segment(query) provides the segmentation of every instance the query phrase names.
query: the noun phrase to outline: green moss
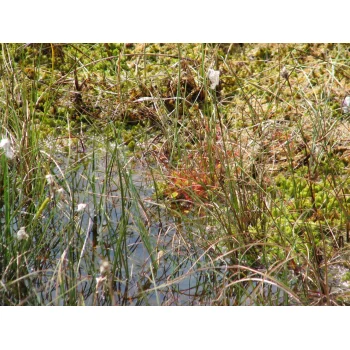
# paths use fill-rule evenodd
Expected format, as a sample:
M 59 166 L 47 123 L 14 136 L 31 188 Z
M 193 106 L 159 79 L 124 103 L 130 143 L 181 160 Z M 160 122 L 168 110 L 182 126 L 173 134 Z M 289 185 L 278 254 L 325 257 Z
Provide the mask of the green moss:
M 134 151 L 136 144 L 134 140 L 130 140 L 132 141 L 128 142 L 128 147 L 129 151 Z

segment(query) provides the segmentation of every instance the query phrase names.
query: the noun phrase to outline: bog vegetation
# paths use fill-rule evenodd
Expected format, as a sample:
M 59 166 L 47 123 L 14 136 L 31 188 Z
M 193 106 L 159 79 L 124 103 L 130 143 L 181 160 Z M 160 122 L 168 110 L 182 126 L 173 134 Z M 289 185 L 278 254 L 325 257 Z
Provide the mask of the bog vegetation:
M 350 96 L 350 45 L 330 44 L 1 44 L 0 52 L 0 305 L 347 305 L 350 301 L 349 245 L 350 241 Z

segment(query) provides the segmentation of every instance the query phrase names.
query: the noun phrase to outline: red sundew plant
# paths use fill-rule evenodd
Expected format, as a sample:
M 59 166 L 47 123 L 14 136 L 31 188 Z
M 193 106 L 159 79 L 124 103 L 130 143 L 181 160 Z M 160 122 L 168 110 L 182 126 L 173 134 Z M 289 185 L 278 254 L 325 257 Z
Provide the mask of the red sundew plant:
M 208 194 L 208 189 L 213 186 L 210 185 L 210 180 L 208 176 L 192 170 L 182 170 L 178 171 L 173 171 L 171 177 L 171 182 L 166 192 L 167 196 L 176 199 L 183 199 L 192 203 L 196 197 L 200 197 L 203 200 L 207 200 Z
M 183 162 L 187 165 L 179 169 L 171 171 L 165 192 L 166 196 L 171 199 L 178 199 L 187 201 L 193 204 L 199 200 L 207 203 L 210 199 L 212 194 L 220 188 L 223 177 L 222 170 L 222 165 L 217 156 L 213 161 L 214 164 L 210 165 L 209 157 L 197 154 L 195 155 L 191 155 L 187 158 L 188 162 Z M 233 154 L 231 157 L 235 158 L 237 154 Z

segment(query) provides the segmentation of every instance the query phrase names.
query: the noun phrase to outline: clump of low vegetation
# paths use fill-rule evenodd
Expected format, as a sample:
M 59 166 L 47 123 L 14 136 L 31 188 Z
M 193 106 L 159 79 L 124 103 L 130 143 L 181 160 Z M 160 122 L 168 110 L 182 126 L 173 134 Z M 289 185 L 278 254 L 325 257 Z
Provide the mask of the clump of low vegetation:
M 349 174 L 350 151 L 350 92 L 349 45 L 332 44 L 55 44 L 2 44 L 0 51 L 0 232 L 0 305 L 345 305 L 349 304 L 350 182 Z

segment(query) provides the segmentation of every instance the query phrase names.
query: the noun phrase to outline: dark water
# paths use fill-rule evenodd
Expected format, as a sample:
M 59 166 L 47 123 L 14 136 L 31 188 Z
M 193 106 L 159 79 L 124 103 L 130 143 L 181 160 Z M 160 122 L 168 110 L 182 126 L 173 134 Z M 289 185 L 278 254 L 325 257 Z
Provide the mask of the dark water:
M 74 257 L 76 272 L 81 282 L 78 287 L 82 299 L 86 305 L 96 304 L 101 305 L 107 302 L 102 288 L 96 293 L 96 278 L 100 277 L 100 265 L 107 260 L 115 274 L 113 284 L 115 303 L 119 305 L 182 305 L 193 304 L 197 294 L 201 295 L 203 291 L 198 283 L 200 276 L 193 268 L 193 258 L 187 258 L 188 250 L 184 248 L 184 243 L 177 233 L 177 226 L 173 218 L 168 216 L 165 211 L 155 203 L 153 186 L 148 169 L 129 159 L 114 160 L 114 165 L 110 167 L 111 155 L 103 150 L 96 151 L 94 157 L 86 151 L 78 153 L 71 158 L 60 155 L 56 156 L 55 178 L 56 214 L 52 221 L 52 228 L 64 236 L 67 229 L 72 223 L 72 210 L 75 210 L 74 219 L 77 236 L 80 252 L 76 253 Z M 57 261 L 65 257 L 67 245 L 70 239 L 67 234 L 66 240 L 54 242 L 52 248 Z M 48 301 L 54 304 L 60 304 L 59 300 L 54 301 L 57 294 L 56 290 L 50 290 Z M 79 203 L 83 203 L 87 206 L 80 213 L 76 210 Z M 57 195 L 57 188 L 62 188 L 65 190 Z M 122 165 L 123 171 L 120 177 L 120 170 Z

